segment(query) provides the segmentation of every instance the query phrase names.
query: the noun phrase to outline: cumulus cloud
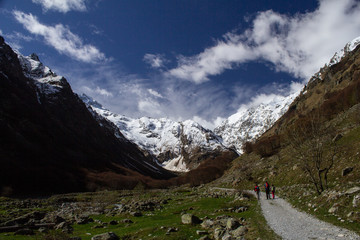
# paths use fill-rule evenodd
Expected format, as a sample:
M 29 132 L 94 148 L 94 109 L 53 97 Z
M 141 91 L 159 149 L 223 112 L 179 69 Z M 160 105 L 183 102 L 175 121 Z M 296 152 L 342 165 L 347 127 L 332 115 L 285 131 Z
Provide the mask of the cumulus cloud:
M 61 24 L 58 24 L 54 26 L 48 26 L 43 24 L 38 21 L 37 17 L 31 14 L 27 14 L 20 11 L 13 11 L 13 14 L 17 21 L 23 25 L 30 33 L 44 37 L 46 44 L 47 44 L 53 47 L 59 52 L 77 60 L 90 63 L 91 62 L 96 62 L 106 59 L 105 55 L 101 52 L 94 46 L 89 44 L 84 44 L 81 38 L 75 34 L 70 31 L 68 27 Z
M 164 67 L 164 65 L 167 61 L 164 57 L 163 55 L 159 54 L 145 54 L 143 58 L 143 61 L 148 64 L 153 68 L 160 68 Z
M 42 5 L 44 11 L 52 10 L 61 12 L 66 13 L 72 10 L 79 11 L 86 11 L 86 7 L 85 2 L 87 0 L 32 0 L 32 2 L 38 4 Z
M 220 74 L 226 70 L 231 69 L 242 63 L 255 60 L 264 60 L 273 64 L 275 70 L 287 72 L 298 78 L 306 80 L 328 61 L 334 54 L 337 51 L 344 47 L 347 42 L 360 35 L 360 24 L 359 20 L 360 12 L 360 2 L 356 0 L 319 0 L 319 6 L 315 11 L 302 14 L 297 14 L 293 16 L 284 15 L 270 10 L 258 13 L 253 20 L 251 28 L 240 34 L 228 33 L 212 47 L 206 49 L 201 53 L 195 56 L 185 57 L 180 55 L 177 67 L 168 71 L 168 75 L 198 83 L 202 83 L 208 81 L 210 76 Z

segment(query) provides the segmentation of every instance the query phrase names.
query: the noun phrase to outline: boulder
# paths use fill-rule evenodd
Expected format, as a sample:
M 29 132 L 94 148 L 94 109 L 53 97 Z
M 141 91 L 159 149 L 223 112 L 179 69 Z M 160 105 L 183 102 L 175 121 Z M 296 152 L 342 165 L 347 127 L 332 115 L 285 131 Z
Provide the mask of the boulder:
M 109 233 L 105 233 L 93 236 L 91 239 L 92 240 L 119 240 L 119 238 L 116 234 L 112 232 L 107 232 Z
M 360 187 L 356 187 L 358 186 L 351 188 L 346 191 L 345 194 L 351 195 L 352 194 L 356 194 L 354 193 L 360 192 Z
M 244 236 L 247 232 L 248 231 L 247 227 L 243 226 L 241 226 L 231 232 L 233 236 L 233 237 L 238 238 L 236 237 Z
M 352 203 L 354 208 L 360 207 L 360 194 L 359 194 L 355 196 L 354 197 Z
M 332 214 L 337 212 L 338 211 L 338 207 L 336 206 L 331 207 L 328 211 L 329 213 L 333 213 Z
M 183 214 L 181 217 L 182 223 L 185 224 L 200 224 L 201 222 L 201 220 L 196 216 L 192 214 Z
M 208 220 L 204 220 L 201 224 L 201 228 L 202 227 L 206 229 L 209 229 L 213 227 L 214 225 L 214 221 L 209 219 L 206 219 Z
M 226 223 L 226 228 L 229 230 L 233 230 L 240 226 L 240 224 L 237 220 L 233 218 L 229 218 Z
M 353 167 L 349 167 L 342 170 L 342 176 L 346 176 L 347 175 L 353 171 Z
M 214 231 L 214 238 L 215 240 L 219 240 L 223 238 L 222 237 L 226 234 L 226 230 L 223 228 L 216 228 Z

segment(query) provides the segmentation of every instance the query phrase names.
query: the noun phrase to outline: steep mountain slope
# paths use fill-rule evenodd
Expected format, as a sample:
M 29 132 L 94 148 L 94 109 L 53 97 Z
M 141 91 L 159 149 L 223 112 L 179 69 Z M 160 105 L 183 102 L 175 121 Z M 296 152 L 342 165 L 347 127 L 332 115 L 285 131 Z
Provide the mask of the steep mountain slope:
M 301 93 L 290 106 L 288 111 L 266 132 L 254 143 L 248 145 L 245 153 L 232 162 L 232 166 L 227 170 L 223 176 L 212 183 L 224 185 L 230 183 L 244 189 L 253 188 L 255 183 L 262 185 L 265 181 L 275 185 L 278 193 L 300 209 L 332 223 L 360 232 L 360 214 L 359 209 L 360 185 L 360 151 L 360 39 L 357 38 L 345 47 L 344 55 L 337 53 L 330 63 L 325 65 L 321 70 L 312 77 Z
M 360 37 L 346 45 L 344 54 L 337 53 L 333 59 L 311 78 L 303 90 L 290 106 L 288 111 L 267 131 L 246 148 L 246 152 L 239 158 L 233 161 L 233 165 L 219 182 L 224 183 L 237 182 L 243 186 L 251 187 L 254 183 L 259 183 L 268 180 L 278 186 L 290 186 L 294 184 L 309 184 L 308 173 L 304 171 L 304 164 L 298 156 L 294 155 L 294 145 L 292 135 L 298 128 L 302 131 L 295 134 L 304 136 L 302 144 L 314 140 L 321 143 L 317 146 L 328 146 L 321 149 L 320 156 L 336 156 L 327 179 L 329 188 L 335 186 L 337 190 L 358 184 L 360 178 L 359 171 L 355 170 L 360 168 L 359 156 L 360 138 L 360 44 Z M 319 131 L 318 135 L 306 135 L 312 126 L 316 126 Z M 311 151 L 311 146 L 303 150 L 302 156 L 306 156 L 307 152 Z M 350 173 L 344 174 L 343 169 L 351 169 Z M 320 172 L 324 172 L 319 165 Z M 305 188 L 315 187 L 310 185 Z M 308 126 L 309 128 L 301 128 L 304 126 Z M 313 156 L 317 156 L 314 152 Z
M 157 178 L 168 178 L 173 175 L 153 163 L 151 159 L 147 158 L 135 145 L 124 138 L 114 136 L 114 125 L 104 120 L 100 125 L 95 119 L 81 100 L 72 91 L 70 86 L 64 78 L 55 74 L 51 70 L 40 63 L 36 55 L 28 57 L 17 56 L 0 36 L 0 172 L 0 190 L 9 194 L 29 194 L 92 190 L 102 186 L 117 188 L 126 188 L 133 187 L 140 181 L 151 181 L 150 177 Z M 120 132 L 116 133 L 121 136 Z
M 125 137 L 138 145 L 142 149 L 149 152 L 153 156 L 167 169 L 175 171 L 180 171 L 185 172 L 198 167 L 202 160 L 211 154 L 215 155 L 219 153 L 229 151 L 226 147 L 223 146 L 221 138 L 217 137 L 213 132 L 204 128 L 194 121 L 189 120 L 182 122 L 176 122 L 166 118 L 156 119 L 145 117 L 134 119 L 120 115 L 115 114 L 104 108 L 97 102 L 85 95 L 81 95 L 81 99 L 97 113 L 115 124 L 125 136 Z

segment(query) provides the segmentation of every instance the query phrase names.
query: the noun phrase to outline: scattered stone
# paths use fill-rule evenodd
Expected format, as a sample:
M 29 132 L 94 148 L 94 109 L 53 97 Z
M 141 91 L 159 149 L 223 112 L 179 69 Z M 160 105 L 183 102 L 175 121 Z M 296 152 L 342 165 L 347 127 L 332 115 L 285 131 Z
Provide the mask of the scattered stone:
M 177 232 L 180 230 L 177 228 L 172 227 L 168 228 L 168 229 L 166 233 L 166 235 L 168 235 L 173 232 Z
M 71 227 L 69 223 L 65 222 L 63 222 L 55 226 L 55 229 L 58 230 L 62 230 L 62 232 L 66 233 L 70 233 L 69 234 L 73 232 L 73 228 Z
M 350 189 L 349 189 L 344 193 L 349 195 L 353 194 L 356 194 L 354 193 L 360 192 L 360 187 L 354 187 Z
M 353 171 L 353 167 L 349 167 L 342 170 L 342 176 L 346 176 L 347 175 Z
M 208 220 L 204 220 L 201 224 L 201 228 L 202 227 L 206 229 L 209 229 L 213 227 L 214 225 L 214 221 L 209 219 L 206 219 Z
M 342 138 L 344 136 L 340 133 L 336 135 L 332 140 L 334 142 L 336 142 Z
M 120 223 L 118 221 L 114 220 L 113 220 L 108 223 L 111 225 L 117 225 Z
M 76 217 L 76 219 L 75 219 L 77 224 L 81 225 L 86 224 L 93 222 L 94 222 L 94 220 L 88 216 L 82 216 L 80 217 Z
M 237 237 L 244 236 L 248 231 L 247 227 L 243 226 L 241 226 L 239 227 L 233 231 L 231 232 L 234 237 Z
M 140 212 L 138 211 L 137 211 L 135 212 L 131 212 L 130 214 L 135 217 L 140 217 L 144 215 Z
M 216 228 L 214 231 L 214 239 L 216 240 L 223 239 L 221 238 L 225 235 L 226 231 L 224 228 Z
M 328 211 L 328 212 L 332 214 L 333 214 L 337 212 L 338 211 L 338 207 L 336 206 L 331 207 Z
M 192 214 L 183 214 L 181 217 L 182 223 L 185 224 L 200 224 L 201 222 L 201 220 L 196 216 Z
M 119 240 L 119 238 L 116 234 L 112 232 L 107 232 L 109 233 L 105 233 L 93 236 L 91 239 L 92 240 Z
M 49 229 L 44 227 L 41 227 L 37 230 L 41 233 L 48 233 Z
M 208 237 L 210 236 L 203 236 L 197 240 L 210 240 L 212 239 Z
M 237 220 L 233 218 L 230 218 L 227 220 L 226 227 L 228 230 L 233 230 L 240 226 L 240 224 Z
M 130 219 L 124 219 L 120 221 L 123 223 L 132 223 L 134 222 Z
M 357 196 L 354 196 L 352 203 L 354 208 L 356 208 L 360 206 L 360 195 L 355 195 Z
M 206 235 L 209 233 L 206 231 L 202 230 L 198 230 L 196 231 L 197 235 Z

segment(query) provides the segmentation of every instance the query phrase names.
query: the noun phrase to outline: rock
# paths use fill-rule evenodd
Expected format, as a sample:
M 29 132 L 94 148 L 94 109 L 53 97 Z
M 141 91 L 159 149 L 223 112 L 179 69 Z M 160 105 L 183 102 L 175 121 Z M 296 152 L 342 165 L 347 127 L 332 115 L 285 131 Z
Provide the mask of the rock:
M 132 223 L 134 222 L 130 219 L 124 219 L 120 221 L 123 223 Z
M 73 228 L 71 227 L 69 223 L 65 222 L 63 222 L 55 226 L 55 230 L 62 230 L 62 232 L 67 233 L 71 233 L 73 232 Z
M 181 217 L 182 223 L 185 224 L 200 224 L 201 222 L 201 220 L 196 216 L 192 214 L 183 214 Z
M 198 230 L 196 231 L 197 235 L 206 235 L 209 233 L 206 231 L 202 230 Z
M 204 236 L 198 239 L 199 240 L 210 240 L 212 239 L 208 237 L 210 236 Z
M 213 227 L 214 225 L 214 221 L 209 219 L 206 219 L 208 220 L 204 220 L 201 224 L 201 228 L 202 227 L 206 229 L 209 229 Z
M 214 231 L 214 239 L 216 240 L 223 239 L 221 238 L 225 235 L 226 231 L 224 228 L 216 228 Z
M 356 208 L 360 206 L 360 194 L 355 196 L 354 197 L 352 203 L 353 207 Z
M 33 230 L 28 228 L 23 228 L 25 229 L 20 229 L 15 232 L 14 235 L 34 235 L 34 231 Z
M 92 240 L 119 240 L 119 238 L 116 234 L 112 232 L 107 232 L 109 233 L 105 233 L 93 236 L 91 239 Z
M 338 207 L 336 206 L 331 207 L 328 211 L 329 213 L 333 213 L 332 214 L 337 212 L 338 211 Z
M 94 220 L 88 216 L 80 216 L 82 217 L 77 217 L 76 219 L 76 223 L 80 225 L 87 224 L 91 222 L 94 222 Z
M 226 223 L 226 228 L 229 230 L 233 230 L 240 226 L 240 224 L 237 220 L 233 218 L 229 218 Z
M 244 236 L 247 232 L 248 231 L 247 227 L 243 226 L 241 226 L 231 232 L 234 237 L 236 238 L 242 236 Z
M 336 135 L 332 140 L 334 142 L 336 142 L 342 138 L 344 136 L 340 133 Z
M 138 211 L 137 211 L 135 212 L 131 212 L 130 214 L 135 217 L 140 217 L 144 215 L 140 212 Z
M 120 223 L 118 221 L 114 220 L 113 220 L 108 223 L 111 225 L 117 225 Z
M 350 189 L 349 189 L 344 193 L 349 195 L 353 194 L 356 194 L 354 193 L 360 192 L 360 187 L 354 187 Z
M 168 229 L 166 233 L 168 235 L 173 232 L 178 232 L 179 229 L 177 228 L 172 227 L 168 228 Z
M 342 176 L 346 176 L 347 175 L 353 171 L 353 167 L 349 167 L 342 170 Z
M 41 233 L 46 233 L 50 230 L 48 228 L 42 227 L 37 230 Z

